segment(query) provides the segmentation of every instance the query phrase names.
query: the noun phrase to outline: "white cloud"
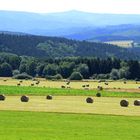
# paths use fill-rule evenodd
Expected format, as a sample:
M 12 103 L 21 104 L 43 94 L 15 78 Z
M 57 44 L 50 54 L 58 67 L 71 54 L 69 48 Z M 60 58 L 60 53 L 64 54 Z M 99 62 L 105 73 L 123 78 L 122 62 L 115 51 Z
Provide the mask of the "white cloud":
M 99 13 L 123 13 L 140 14 L 140 10 L 139 6 L 140 4 L 140 0 L 0 0 L 0 10 L 11 10 L 22 11 L 39 12 L 43 13 L 52 12 L 64 11 L 73 10 L 78 10 L 90 12 Z

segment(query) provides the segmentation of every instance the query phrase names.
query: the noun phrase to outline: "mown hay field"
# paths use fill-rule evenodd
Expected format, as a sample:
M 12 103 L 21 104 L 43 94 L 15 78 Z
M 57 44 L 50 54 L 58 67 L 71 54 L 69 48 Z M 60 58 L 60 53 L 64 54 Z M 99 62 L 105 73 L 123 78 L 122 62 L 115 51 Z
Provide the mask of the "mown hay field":
M 47 101 L 46 96 L 29 96 L 29 102 L 21 102 L 20 100 L 20 96 L 7 96 L 5 101 L 1 101 L 0 104 L 0 110 L 8 110 L 27 111 L 31 111 L 46 112 L 50 112 L 69 113 L 77 113 L 104 114 L 120 115 L 133 116 L 140 116 L 140 106 L 134 106 L 134 102 L 135 98 L 127 98 L 129 102 L 129 106 L 127 107 L 121 107 L 120 104 L 121 99 L 123 99 L 124 98 L 100 97 L 93 97 L 94 102 L 91 104 L 86 103 L 86 97 L 84 96 L 54 96 L 52 100 L 48 100 Z
M 10 78 L 0 78 L 0 85 L 6 85 L 17 86 L 18 83 L 20 83 L 20 86 L 31 86 L 32 83 L 34 87 L 35 86 L 40 87 L 61 88 L 63 86 L 67 87 L 65 88 L 83 89 L 82 85 L 89 85 L 88 89 L 97 89 L 98 86 L 101 86 L 106 89 L 112 89 L 116 90 L 127 89 L 132 90 L 130 89 L 139 90 L 140 92 L 140 82 L 132 81 L 126 81 L 126 83 L 123 81 L 114 81 L 100 82 L 91 80 L 83 81 L 71 81 L 69 85 L 68 86 L 66 81 L 52 81 L 41 78 L 37 79 L 38 80 L 41 82 L 38 84 L 36 84 L 36 81 L 30 80 L 18 80 Z M 19 82 L 22 81 L 21 83 Z

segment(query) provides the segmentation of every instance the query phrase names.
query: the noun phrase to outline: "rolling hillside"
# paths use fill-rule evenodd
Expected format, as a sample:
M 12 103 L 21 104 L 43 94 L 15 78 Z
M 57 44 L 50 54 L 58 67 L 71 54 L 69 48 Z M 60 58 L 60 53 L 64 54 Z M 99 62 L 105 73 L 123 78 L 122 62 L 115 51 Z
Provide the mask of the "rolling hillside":
M 60 57 L 67 57 L 71 56 L 72 57 L 76 56 L 87 57 L 98 57 L 102 58 L 111 57 L 115 57 L 123 59 L 139 59 L 140 57 L 138 53 L 136 52 L 131 52 L 131 50 L 129 50 L 117 47 L 117 46 L 107 44 L 90 42 L 84 41 L 69 40 L 64 38 L 52 37 L 41 36 L 25 35 L 20 35 L 4 34 L 0 34 L 0 52 L 7 52 L 16 54 L 21 55 L 31 56 L 38 57 L 46 58 L 47 57 L 51 58 Z

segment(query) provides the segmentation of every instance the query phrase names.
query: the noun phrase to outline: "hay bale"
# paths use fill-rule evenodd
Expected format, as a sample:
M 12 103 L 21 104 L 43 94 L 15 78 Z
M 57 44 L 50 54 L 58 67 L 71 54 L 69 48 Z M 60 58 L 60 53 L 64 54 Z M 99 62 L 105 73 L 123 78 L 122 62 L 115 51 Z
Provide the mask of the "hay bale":
M 93 98 L 89 97 L 87 99 L 86 97 L 86 102 L 89 103 L 93 103 Z
M 97 89 L 101 91 L 102 89 L 103 91 L 103 87 L 102 86 L 98 86 Z
M 105 85 L 108 85 L 108 83 L 105 83 Z
M 21 97 L 21 102 L 28 102 L 29 101 L 29 97 L 24 95 L 22 96 Z
M 87 85 L 82 85 L 83 88 L 87 87 L 85 86 Z
M 121 100 L 120 103 L 121 106 L 124 107 L 128 107 L 129 103 L 127 100 Z
M 65 84 L 69 85 L 70 83 L 70 81 L 69 81 Z
M 135 100 L 134 103 L 135 106 L 140 106 L 140 100 Z
M 3 101 L 7 98 L 5 96 L 1 94 L 0 97 L 0 101 Z
M 52 98 L 52 95 L 48 95 L 47 94 L 46 99 L 51 100 L 52 100 L 53 96 Z
M 97 97 L 101 97 L 101 93 L 97 93 L 96 96 Z
M 62 85 L 61 88 L 66 88 L 66 87 Z
M 34 86 L 33 82 L 31 85 L 32 86 Z
M 37 81 L 36 84 L 37 85 L 41 82 L 39 81 Z
M 124 81 L 124 84 L 126 84 L 126 81 Z
M 17 86 L 20 86 L 22 84 L 18 83 Z

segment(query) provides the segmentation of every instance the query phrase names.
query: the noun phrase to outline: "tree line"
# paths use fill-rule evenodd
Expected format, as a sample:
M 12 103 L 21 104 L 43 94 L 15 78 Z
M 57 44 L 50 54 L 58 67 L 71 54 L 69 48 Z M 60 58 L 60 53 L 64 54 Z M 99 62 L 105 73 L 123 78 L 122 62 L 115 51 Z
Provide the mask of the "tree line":
M 75 76 L 76 77 L 80 77 L 76 79 L 115 79 L 113 80 L 122 79 L 140 79 L 140 62 L 137 60 L 122 60 L 114 58 L 109 57 L 109 58 L 104 59 L 92 57 L 75 57 L 55 58 L 56 59 L 48 58 L 46 59 L 23 56 L 19 56 L 14 54 L 6 53 L 0 53 L 0 76 L 3 77 L 10 77 L 22 74 L 28 74 L 29 76 L 36 77 L 46 77 L 51 79 L 55 78 L 58 79 L 62 78 L 66 79 L 72 77 L 74 78 L 71 78 L 76 80 Z

